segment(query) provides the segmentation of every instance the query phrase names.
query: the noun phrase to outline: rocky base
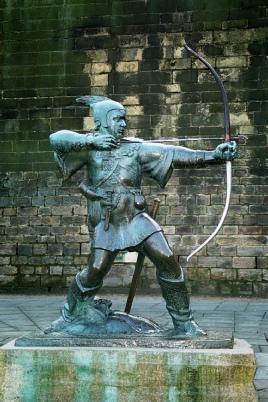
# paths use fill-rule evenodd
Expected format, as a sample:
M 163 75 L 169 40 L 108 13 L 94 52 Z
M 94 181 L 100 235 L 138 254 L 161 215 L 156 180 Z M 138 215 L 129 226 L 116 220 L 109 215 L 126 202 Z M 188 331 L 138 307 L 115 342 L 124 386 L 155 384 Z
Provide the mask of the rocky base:
M 186 339 L 198 336 L 202 337 L 207 335 L 192 319 L 182 324 L 181 328 L 172 331 L 167 330 L 151 320 L 111 309 L 112 303 L 109 299 L 100 299 L 96 297 L 88 303 L 82 303 L 74 314 L 70 322 L 70 313 L 67 314 L 63 313 L 62 317 L 52 323 L 49 327 L 44 330 L 44 334 L 48 337 L 50 336 L 59 337 L 92 337 L 92 336 L 113 338 L 116 336 L 123 337 L 126 335 L 138 335 L 156 337 L 168 337 L 172 336 L 176 339 Z M 68 304 L 66 304 L 64 312 L 68 312 Z
M 163 328 L 154 322 L 145 318 L 136 316 L 111 309 L 112 303 L 109 299 L 102 299 L 95 297 L 95 299 L 83 309 L 82 308 L 79 315 L 71 321 L 66 321 L 61 317 L 52 323 L 51 326 L 45 329 L 44 333 L 48 335 L 52 334 L 65 336 L 66 335 L 85 337 L 93 335 L 101 336 L 106 335 L 113 336 L 117 334 L 148 334 L 161 332 Z

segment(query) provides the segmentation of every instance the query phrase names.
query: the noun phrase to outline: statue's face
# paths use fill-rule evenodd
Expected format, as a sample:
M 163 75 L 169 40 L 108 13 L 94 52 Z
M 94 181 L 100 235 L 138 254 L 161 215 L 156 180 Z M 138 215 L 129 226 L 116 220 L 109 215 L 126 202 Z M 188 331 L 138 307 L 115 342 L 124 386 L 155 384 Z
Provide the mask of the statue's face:
M 123 137 L 125 128 L 126 126 L 126 114 L 124 109 L 114 109 L 116 110 L 111 110 L 107 115 L 107 131 L 117 139 L 119 139 Z

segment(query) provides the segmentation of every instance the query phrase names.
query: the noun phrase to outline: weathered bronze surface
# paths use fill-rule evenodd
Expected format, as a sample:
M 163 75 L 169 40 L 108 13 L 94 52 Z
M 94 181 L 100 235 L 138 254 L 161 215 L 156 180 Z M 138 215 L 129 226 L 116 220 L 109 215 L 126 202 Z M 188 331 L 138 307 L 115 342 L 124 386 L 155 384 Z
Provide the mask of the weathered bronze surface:
M 89 105 L 93 110 L 93 116 L 97 133 L 78 134 L 67 130 L 62 130 L 51 135 L 50 140 L 56 162 L 64 178 L 68 179 L 78 170 L 85 167 L 87 172 L 87 181 L 80 183 L 80 190 L 87 199 L 88 205 L 88 227 L 91 239 L 88 266 L 78 274 L 71 284 L 65 305 L 60 319 L 51 324 L 46 333 L 60 333 L 68 327 L 74 327 L 80 318 L 89 318 L 89 327 L 97 327 L 103 318 L 97 312 L 92 313 L 92 305 L 94 297 L 102 285 L 103 279 L 109 271 L 118 252 L 124 250 L 137 251 L 150 259 L 156 267 L 157 277 L 168 311 L 172 318 L 175 330 L 188 336 L 203 336 L 207 334 L 195 323 L 190 307 L 189 297 L 182 270 L 165 237 L 161 228 L 149 214 L 145 198 L 141 188 L 141 181 L 143 174 L 148 174 L 163 189 L 167 183 L 174 168 L 220 163 L 234 159 L 236 155 L 236 145 L 233 141 L 221 144 L 213 151 L 197 151 L 179 146 L 154 143 L 121 141 L 126 127 L 126 115 L 124 107 L 119 103 L 104 97 L 89 97 L 77 99 L 81 103 Z

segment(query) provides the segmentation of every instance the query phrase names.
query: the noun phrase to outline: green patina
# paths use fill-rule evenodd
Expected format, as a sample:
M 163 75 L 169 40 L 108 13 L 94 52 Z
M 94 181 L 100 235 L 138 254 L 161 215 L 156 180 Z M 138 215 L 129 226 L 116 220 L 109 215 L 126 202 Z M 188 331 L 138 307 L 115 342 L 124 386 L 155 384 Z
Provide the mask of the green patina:
M 99 349 L 91 350 L 87 348 L 77 349 L 32 349 L 0 350 L 1 366 L 0 376 L 2 393 L 2 397 L 4 401 L 18 400 L 22 402 L 51 401 L 82 402 L 86 401 L 103 402 L 133 402 L 138 400 L 142 402 L 173 402 L 177 400 L 216 402 L 234 400 L 240 402 L 252 402 L 257 400 L 253 382 L 256 366 L 252 351 L 246 344 L 238 343 L 236 353 L 229 353 L 223 350 L 219 354 L 212 351 L 185 351 L 173 350 L 169 352 L 164 350 L 122 349 Z

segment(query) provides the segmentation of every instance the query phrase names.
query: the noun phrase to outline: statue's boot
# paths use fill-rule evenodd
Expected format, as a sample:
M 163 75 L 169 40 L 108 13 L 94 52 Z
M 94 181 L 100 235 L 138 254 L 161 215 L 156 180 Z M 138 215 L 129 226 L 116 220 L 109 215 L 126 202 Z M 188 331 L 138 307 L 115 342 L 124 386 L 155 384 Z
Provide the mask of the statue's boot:
M 187 288 L 184 279 L 183 270 L 180 279 L 169 279 L 158 276 L 158 281 L 160 285 L 163 297 L 166 302 L 166 306 L 169 313 L 172 318 L 173 323 L 175 329 L 183 332 L 188 336 L 205 336 L 206 332 L 201 329 L 194 320 L 192 312 L 190 308 L 190 300 Z
M 80 280 L 79 273 L 78 273 L 75 278 L 72 282 L 67 296 L 67 303 L 65 303 L 62 313 L 62 316 L 65 321 L 70 322 L 79 317 L 84 316 L 89 316 L 89 307 L 93 301 L 94 297 L 102 285 L 102 282 L 96 286 L 88 288 L 83 286 Z
M 82 284 L 79 277 L 79 272 L 72 282 L 70 286 L 69 291 L 67 297 L 67 301 L 64 306 L 61 317 L 57 320 L 52 323 L 51 326 L 46 329 L 44 333 L 59 332 L 65 328 L 71 323 L 75 320 L 85 316 L 88 322 L 97 323 L 102 322 L 105 318 L 105 316 L 100 309 L 95 309 L 92 305 L 94 297 L 102 285 L 102 282 L 96 286 L 88 288 L 85 288 Z

